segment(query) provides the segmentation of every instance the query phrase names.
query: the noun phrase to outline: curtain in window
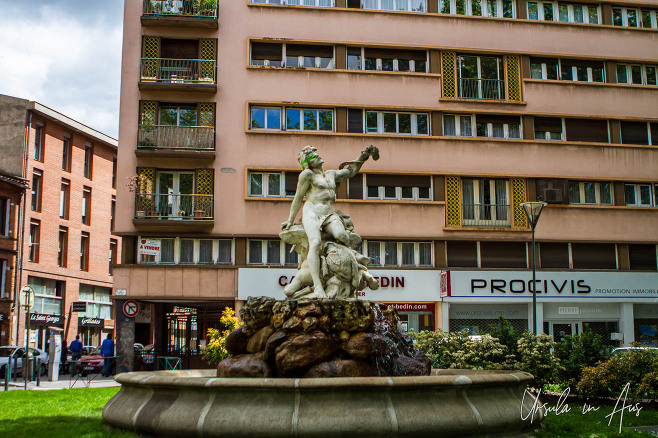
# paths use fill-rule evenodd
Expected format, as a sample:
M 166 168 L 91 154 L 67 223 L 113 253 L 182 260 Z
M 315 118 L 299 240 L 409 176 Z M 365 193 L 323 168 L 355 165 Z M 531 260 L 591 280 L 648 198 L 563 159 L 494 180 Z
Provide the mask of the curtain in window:
M 219 240 L 219 253 L 217 263 L 231 263 L 231 240 Z
M 199 245 L 199 263 L 212 263 L 213 261 L 212 256 L 212 252 L 213 240 L 200 240 Z
M 364 0 L 364 9 L 377 9 L 377 1 L 379 0 Z
M 502 180 L 496 180 L 495 184 L 496 206 L 496 218 L 499 220 L 508 220 L 508 216 L 507 185 L 506 181 Z
M 297 252 L 292 249 L 292 245 L 286 243 L 285 246 L 285 264 L 290 265 L 294 265 L 298 264 L 298 258 Z
M 431 253 L 431 247 L 432 249 L 431 243 L 427 242 L 419 242 L 419 266 L 430 266 L 432 258 Z
M 262 263 L 262 242 L 258 240 L 250 240 L 249 245 L 249 263 L 256 264 Z
M 381 2 L 381 9 L 384 10 L 394 10 L 394 0 L 380 0 Z
M 415 265 L 414 254 L 414 242 L 402 242 L 402 265 Z
M 267 240 L 267 264 L 280 264 L 280 241 L 274 240 Z
M 174 263 L 174 239 L 161 239 L 160 262 L 162 263 Z
M 368 256 L 370 259 L 370 263 L 373 265 L 381 265 L 380 252 L 380 242 L 372 241 L 368 243 Z
M 455 136 L 456 134 L 455 117 L 454 115 L 444 115 L 444 130 L 443 134 L 446 136 Z
M 474 208 L 474 187 L 475 180 L 464 179 L 462 185 L 463 219 L 475 219 Z
M 385 266 L 393 266 L 397 265 L 397 242 L 385 242 Z
M 471 116 L 460 116 L 460 135 L 468 137 L 472 136 L 472 123 Z
M 194 263 L 194 241 L 190 239 L 181 239 L 180 244 L 180 263 Z

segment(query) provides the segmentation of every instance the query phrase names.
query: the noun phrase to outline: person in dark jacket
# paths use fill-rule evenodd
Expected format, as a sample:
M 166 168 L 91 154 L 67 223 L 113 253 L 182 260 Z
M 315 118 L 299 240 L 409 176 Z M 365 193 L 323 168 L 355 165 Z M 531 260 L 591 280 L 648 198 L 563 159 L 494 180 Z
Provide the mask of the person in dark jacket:
M 105 378 L 111 375 L 111 366 L 112 358 L 114 355 L 114 342 L 112 339 L 112 335 L 108 334 L 106 339 L 102 342 L 100 350 L 101 355 L 104 357 L 104 366 L 102 374 Z
M 76 367 L 77 361 L 81 358 L 83 349 L 83 343 L 79 340 L 81 336 L 77 335 L 74 341 L 71 342 L 69 348 L 72 354 L 71 361 L 71 375 L 76 375 Z

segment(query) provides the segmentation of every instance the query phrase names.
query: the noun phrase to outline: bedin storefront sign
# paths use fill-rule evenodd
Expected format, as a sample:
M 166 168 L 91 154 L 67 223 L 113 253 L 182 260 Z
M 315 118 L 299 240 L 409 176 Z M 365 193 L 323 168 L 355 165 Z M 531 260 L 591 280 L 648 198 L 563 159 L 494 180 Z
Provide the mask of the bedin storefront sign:
M 359 298 L 367 300 L 378 301 L 440 301 L 440 271 L 432 270 L 413 271 L 409 270 L 368 270 L 376 278 L 380 285 L 380 289 L 373 291 L 368 288 L 359 293 Z M 249 268 L 240 268 L 238 274 L 238 300 L 245 300 L 250 296 L 268 296 L 278 299 L 285 299 L 284 287 L 290 283 L 297 271 L 293 269 Z

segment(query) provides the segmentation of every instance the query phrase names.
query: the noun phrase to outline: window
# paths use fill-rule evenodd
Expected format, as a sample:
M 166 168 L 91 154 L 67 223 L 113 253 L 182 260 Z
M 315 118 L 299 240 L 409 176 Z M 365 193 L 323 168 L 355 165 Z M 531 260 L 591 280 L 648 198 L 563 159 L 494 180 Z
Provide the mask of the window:
M 527 268 L 527 246 L 525 242 L 495 242 L 483 241 L 479 243 L 480 253 L 480 268 Z
M 295 194 L 299 172 L 249 172 L 248 192 L 249 196 L 260 197 L 291 197 Z
M 469 226 L 510 226 L 510 210 L 508 188 L 508 180 L 502 179 L 472 179 L 464 178 L 462 181 L 462 225 Z
M 504 100 L 505 96 L 503 61 L 502 57 L 490 57 L 466 55 L 457 56 L 459 80 L 459 98 L 485 99 Z
M 573 269 L 617 269 L 617 265 L 616 244 L 578 243 L 571 243 L 572 261 L 572 265 Z
M 656 144 L 650 141 L 656 134 L 652 135 L 651 130 L 657 131 L 658 124 L 642 122 L 635 122 L 621 121 L 621 144 L 636 144 L 643 145 Z
M 541 269 L 552 268 L 570 269 L 569 254 L 569 243 L 545 242 L 541 242 L 539 246 L 539 253 L 540 265 Z
M 250 111 L 250 130 L 281 130 L 281 108 L 277 107 L 252 107 Z
M 385 49 L 356 47 L 347 47 L 347 69 L 352 70 L 387 71 L 402 72 L 415 72 L 426 73 L 428 65 L 427 58 L 427 51 L 415 50 Z
M 617 64 L 617 83 L 623 84 L 644 85 L 658 85 L 658 80 L 657 76 L 658 66 L 654 65 L 632 64 Z
M 82 202 L 82 223 L 86 225 L 90 225 L 91 207 L 91 188 L 86 186 L 83 187 Z
M 72 148 L 71 141 L 71 137 L 66 137 L 63 139 L 62 156 L 62 170 L 65 171 L 70 172 L 71 168 Z
M 423 12 L 427 11 L 426 0 L 363 0 L 363 9 L 380 10 L 400 11 Z
M 630 270 L 651 270 L 655 271 L 657 268 L 657 252 L 656 245 L 629 244 L 629 252 Z
M 475 137 L 475 130 L 474 115 L 457 115 L 447 114 L 443 116 L 443 136 Z
M 36 220 L 30 220 L 29 246 L 29 252 L 28 259 L 30 262 L 39 263 L 39 254 L 40 232 L 40 221 Z
M 528 18 L 532 20 L 555 21 L 577 23 L 600 24 L 600 11 L 598 5 L 575 4 L 571 4 L 554 1 L 532 1 L 527 3 L 528 13 Z
M 85 232 L 81 232 L 80 256 L 80 270 L 85 271 L 89 271 L 89 233 Z
M 657 21 L 657 17 L 658 11 L 654 10 L 619 7 L 613 7 L 613 24 L 617 26 L 632 27 L 651 28 L 655 29 L 658 28 Z
M 250 65 L 257 66 L 283 67 L 294 68 L 315 68 L 332 69 L 335 67 L 333 46 L 319 45 L 289 44 L 252 42 L 251 47 L 251 52 Z
M 116 239 L 110 239 L 109 256 L 109 275 L 113 275 L 113 265 L 117 263 L 117 252 L 118 244 Z
M 138 254 L 138 263 L 145 264 L 232 264 L 233 257 L 232 250 L 232 240 L 224 239 L 196 239 L 174 238 L 154 239 L 160 241 L 160 251 L 158 255 L 154 255 Z
M 112 167 L 112 186 L 115 190 L 116 188 L 117 168 L 117 157 L 115 156 L 113 156 Z
M 64 294 L 65 282 L 29 276 L 27 283 L 31 286 L 35 293 L 35 297 L 34 306 L 31 311 L 34 313 L 51 314 L 58 315 L 62 314 L 62 299 Z
M 190 127 L 197 126 L 197 109 L 196 105 L 179 105 L 163 104 L 159 106 L 159 126 L 175 126 Z
M 66 179 L 62 179 L 60 193 L 60 205 L 59 214 L 60 218 L 67 219 L 69 218 L 70 192 L 70 181 Z
M 67 267 L 68 240 L 68 227 L 59 227 L 58 252 L 57 266 L 62 267 Z
M 586 119 L 571 119 L 567 118 L 564 121 L 566 136 L 566 141 L 594 142 L 609 143 L 608 124 L 606 120 Z
M 516 18 L 515 3 L 513 0 L 439 0 L 439 4 L 440 12 L 446 14 L 478 16 L 500 18 Z
M 428 117 L 428 113 L 414 113 L 371 111 L 366 111 L 366 133 L 389 134 L 427 135 L 429 135 Z
M 291 5 L 300 6 L 306 6 L 329 7 L 334 7 L 334 0 L 251 0 L 251 3 L 258 4 L 265 4 L 286 5 L 293 6 Z
M 604 67 L 603 62 L 597 61 L 569 60 L 538 58 L 531 58 L 531 79 L 556 80 L 590 82 L 605 82 Z
M 111 202 L 110 219 L 110 231 L 114 232 L 115 227 L 115 223 L 116 205 L 116 197 L 112 196 Z
M 333 120 L 333 110 L 327 109 L 309 109 L 287 108 L 286 111 L 286 130 L 291 131 L 319 131 L 332 132 L 334 131 Z
M 370 266 L 399 266 L 422 267 L 429 267 L 433 266 L 433 249 L 432 242 L 407 242 L 385 241 L 374 241 L 368 240 L 363 242 L 363 247 L 370 260 Z
M 5 236 L 10 236 L 11 220 L 11 200 L 8 198 L 0 198 L 0 235 Z
M 85 312 L 80 312 L 78 317 L 87 317 L 107 319 L 112 319 L 112 312 L 111 289 L 102 287 L 81 284 L 79 288 L 79 300 L 87 303 Z
M 44 137 L 43 126 L 38 126 L 35 128 L 34 149 L 33 157 L 35 161 L 44 162 L 44 150 L 43 152 Z
M 376 199 L 383 200 L 387 199 L 416 201 L 421 200 L 432 200 L 432 180 L 430 176 L 418 175 L 397 175 L 369 174 L 363 176 L 363 182 L 356 180 L 348 180 L 348 197 L 353 198 L 352 194 L 356 191 L 352 189 L 352 185 L 362 184 L 361 193 L 366 195 L 361 199 Z
M 9 273 L 9 266 L 7 260 L 3 259 L 0 259 L 0 299 L 4 299 L 8 298 L 7 287 L 7 281 Z
M 449 267 L 478 267 L 479 263 L 479 259 L 478 242 L 460 241 L 447 241 L 446 243 L 447 263 Z
M 624 185 L 625 191 L 625 206 L 633 206 L 650 207 L 654 205 L 653 202 L 652 184 L 648 183 L 644 184 L 639 183 L 631 184 L 628 183 Z
M 42 171 L 35 169 L 34 168 L 33 173 L 31 195 L 31 211 L 41 211 L 42 193 L 42 184 L 43 178 Z
M 516 116 L 476 115 L 476 125 L 475 123 L 476 132 L 478 137 L 518 139 L 521 137 L 521 128 L 520 117 Z
M 573 181 L 569 181 L 568 185 L 569 197 L 569 204 L 612 205 L 612 184 L 609 182 Z
M 249 239 L 248 248 L 248 264 L 257 265 L 298 265 L 298 254 L 293 250 L 291 245 L 287 244 L 279 240 L 261 240 Z
M 563 133 L 563 120 L 560 118 L 551 118 L 535 117 L 534 120 L 535 140 L 558 141 L 564 140 Z
M 86 144 L 85 147 L 84 165 L 83 170 L 83 175 L 85 178 L 92 179 L 93 146 L 90 144 Z

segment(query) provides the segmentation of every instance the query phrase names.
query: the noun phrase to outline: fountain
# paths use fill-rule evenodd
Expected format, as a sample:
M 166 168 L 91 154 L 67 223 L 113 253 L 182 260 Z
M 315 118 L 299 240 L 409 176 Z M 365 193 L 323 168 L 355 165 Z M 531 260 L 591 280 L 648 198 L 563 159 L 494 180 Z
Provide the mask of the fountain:
M 533 377 L 529 373 L 513 371 L 432 370 L 429 359 L 417 349 L 400 324 L 396 311 L 382 304 L 356 299 L 358 292 L 368 287 L 375 289 L 379 286 L 367 269 L 369 260 L 353 249 L 361 241 L 348 214 L 333 209 L 337 184 L 355 175 L 368 158 L 378 159 L 379 151 L 373 145 L 366 148 L 356 160 L 342 163 L 337 171 L 325 170 L 315 148 L 306 145 L 297 157 L 303 169 L 287 221 L 282 224 L 281 239 L 294 247 L 301 257 L 295 279 L 284 290 L 289 299 L 280 301 L 265 297 L 251 297 L 239 311 L 244 324 L 226 338 L 226 348 L 232 354 L 212 370 L 136 372 L 120 374 L 115 378 L 123 387 L 103 408 L 103 417 L 112 426 L 160 436 L 237 437 L 346 437 L 502 436 L 526 436 L 543 418 L 541 411 L 532 411 L 534 398 L 523 396 Z M 303 205 L 302 223 L 296 224 L 295 217 Z

